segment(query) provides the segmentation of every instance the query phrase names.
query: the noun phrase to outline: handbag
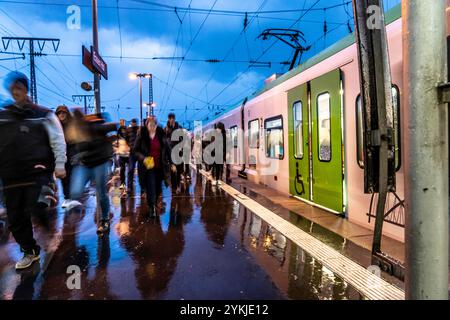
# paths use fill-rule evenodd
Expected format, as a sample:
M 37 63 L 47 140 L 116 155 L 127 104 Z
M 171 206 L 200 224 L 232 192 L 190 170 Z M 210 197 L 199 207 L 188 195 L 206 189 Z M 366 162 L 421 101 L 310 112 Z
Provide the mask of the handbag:
M 150 156 L 148 157 L 146 157 L 143 162 L 145 167 L 146 167 L 147 170 L 149 170 L 153 169 L 155 165 L 154 158 Z

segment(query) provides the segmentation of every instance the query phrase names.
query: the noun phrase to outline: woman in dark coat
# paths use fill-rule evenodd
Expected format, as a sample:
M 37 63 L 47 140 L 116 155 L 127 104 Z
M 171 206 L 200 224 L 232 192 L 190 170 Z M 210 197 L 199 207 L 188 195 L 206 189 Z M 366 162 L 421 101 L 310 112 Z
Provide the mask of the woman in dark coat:
M 169 146 L 162 127 L 158 126 L 155 117 L 149 117 L 137 136 L 133 150 L 133 153 L 138 161 L 141 168 L 140 172 L 141 178 L 146 187 L 146 192 L 147 204 L 149 207 L 150 217 L 155 217 L 155 209 L 156 201 L 162 192 L 162 181 L 164 181 L 167 186 L 170 178 L 170 146 Z
M 226 160 L 226 132 L 224 124 L 222 122 L 218 122 L 215 126 L 215 131 L 222 136 L 222 158 L 216 160 L 213 165 L 213 169 L 212 173 L 216 184 L 222 184 L 222 179 L 224 167 L 224 164 Z

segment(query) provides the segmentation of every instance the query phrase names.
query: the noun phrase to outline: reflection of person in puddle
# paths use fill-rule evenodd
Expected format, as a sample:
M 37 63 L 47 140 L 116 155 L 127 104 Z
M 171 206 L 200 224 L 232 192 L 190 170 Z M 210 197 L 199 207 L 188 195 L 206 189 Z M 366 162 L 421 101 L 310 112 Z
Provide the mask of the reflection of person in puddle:
M 143 299 L 157 299 L 166 290 L 176 268 L 177 261 L 183 250 L 184 246 L 184 233 L 183 226 L 187 216 L 193 213 L 184 210 L 180 211 L 179 197 L 172 197 L 171 209 L 170 218 L 167 232 L 163 231 L 159 215 L 149 223 L 141 223 L 145 218 L 145 212 L 137 219 L 130 219 L 127 228 L 121 228 L 118 226 L 116 230 L 119 233 L 121 245 L 129 252 L 130 256 L 136 264 L 135 275 L 138 289 L 141 293 Z
M 204 226 L 209 239 L 218 246 L 223 247 L 231 219 L 232 208 L 231 207 L 232 203 L 230 199 L 225 197 L 225 195 L 222 190 L 212 186 L 211 183 L 206 183 L 204 198 L 200 211 L 201 215 L 201 220 Z
M 93 279 L 89 281 L 85 285 L 81 287 L 83 293 L 82 299 L 109 300 L 117 300 L 117 297 L 113 294 L 110 293 L 110 289 L 108 279 L 108 273 L 107 271 L 110 258 L 110 243 L 109 236 L 98 237 L 97 256 L 98 260 Z
M 79 228 L 85 216 L 85 210 L 80 213 L 67 213 L 64 217 L 61 238 L 61 243 L 54 249 L 57 250 L 46 254 L 52 258 L 51 263 L 46 271 L 46 275 L 44 278 L 44 282 L 41 288 L 40 299 L 67 299 L 74 298 L 74 294 L 76 294 L 78 290 L 71 290 L 65 285 L 68 276 L 67 269 L 70 265 L 76 265 L 81 269 L 82 275 L 81 286 L 85 286 L 86 276 L 86 271 L 89 264 L 89 254 L 86 246 L 79 246 L 78 243 Z
M 197 171 L 195 180 L 194 193 L 194 202 L 197 208 L 201 208 L 201 207 L 203 200 L 203 182 L 202 175 Z

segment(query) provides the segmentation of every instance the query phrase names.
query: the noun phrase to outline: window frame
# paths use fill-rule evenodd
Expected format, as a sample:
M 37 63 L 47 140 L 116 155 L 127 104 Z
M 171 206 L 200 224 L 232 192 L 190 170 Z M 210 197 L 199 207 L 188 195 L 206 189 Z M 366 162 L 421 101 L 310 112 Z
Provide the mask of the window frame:
M 264 140 L 266 158 L 271 159 L 283 160 L 285 156 L 285 152 L 284 131 L 284 124 L 283 117 L 282 115 L 278 115 L 270 118 L 266 118 L 264 121 L 264 136 L 265 142 Z M 281 157 L 275 158 L 277 157 L 271 157 L 268 155 L 267 142 L 267 122 L 269 122 L 280 119 L 281 121 L 281 127 L 270 128 L 269 131 L 273 129 L 281 129 L 282 133 L 281 137 L 282 137 L 283 152 Z
M 230 135 L 232 140 L 233 148 L 237 149 L 238 147 L 239 142 L 238 133 L 238 126 L 236 125 L 234 125 L 229 128 L 230 132 Z M 236 145 L 235 143 L 233 135 L 233 130 L 235 129 L 236 131 Z
M 401 125 L 401 102 L 400 91 L 399 87 L 395 84 L 392 84 L 392 89 L 395 89 L 397 92 L 397 109 L 396 107 L 398 130 L 398 145 L 397 147 L 394 143 L 394 148 L 398 148 L 398 164 L 395 168 L 395 172 L 397 172 L 400 170 L 402 162 L 401 151 L 402 151 L 401 134 L 402 130 Z M 394 152 L 394 163 L 395 161 L 395 150 Z M 394 138 L 394 142 L 395 142 L 395 136 Z
M 401 168 L 402 160 L 402 156 L 401 154 L 402 150 L 401 131 L 402 133 L 401 120 L 401 94 L 398 85 L 392 83 L 392 89 L 395 89 L 397 93 L 397 106 L 396 111 L 392 111 L 397 113 L 398 135 L 398 145 L 393 146 L 399 150 L 397 154 L 398 158 L 398 164 L 396 165 L 395 172 L 398 172 Z M 361 165 L 359 159 L 359 154 L 358 150 L 359 146 L 358 141 L 359 143 L 358 127 L 359 129 L 358 122 L 358 98 L 361 102 L 361 108 L 362 106 L 362 102 L 361 93 L 359 93 L 356 98 L 355 103 L 355 110 L 356 132 L 356 136 L 357 140 L 356 147 L 357 147 L 356 154 L 356 161 L 358 165 L 361 169 L 364 169 L 364 160 Z M 362 122 L 363 127 L 361 128 L 363 140 L 364 138 L 364 117 Z M 363 115 L 365 111 L 362 107 L 361 110 Z M 364 149 L 364 142 L 362 142 L 362 146 Z
M 293 146 L 294 148 L 294 152 L 293 154 L 295 159 L 300 160 L 304 159 L 304 150 L 303 146 L 304 142 L 303 128 L 303 102 L 302 100 L 298 100 L 293 102 L 292 107 L 293 114 L 293 118 L 294 142 Z M 296 104 L 300 103 L 301 107 L 301 112 L 302 118 L 301 122 L 302 122 L 301 126 L 302 136 L 301 142 L 302 144 L 302 155 L 301 157 L 297 157 L 296 137 L 295 124 L 297 120 L 296 119 L 296 113 L 294 109 L 296 105 Z
M 362 104 L 362 100 L 361 93 L 359 93 L 356 98 L 355 103 L 355 109 L 356 131 L 356 161 L 358 165 L 361 169 L 364 169 L 364 159 L 359 159 L 360 152 L 359 148 L 362 147 L 362 152 L 364 152 L 364 110 Z M 362 127 L 360 128 L 359 124 L 359 120 L 358 118 L 359 112 L 363 118 L 362 119 Z M 358 101 L 360 102 L 361 108 L 361 113 L 358 109 Z M 361 133 L 362 141 L 360 141 L 360 137 L 359 130 Z
M 258 118 L 256 118 L 252 120 L 249 120 L 247 126 L 248 124 L 248 145 L 249 149 L 259 149 L 260 147 L 260 119 Z M 257 146 L 255 147 L 251 147 L 251 128 L 250 123 L 257 121 L 258 124 L 257 129 L 258 127 L 257 142 Z
M 332 155 L 332 127 L 331 120 L 332 116 L 331 112 L 332 110 L 331 95 L 329 91 L 325 91 L 318 94 L 317 93 L 316 100 L 317 124 L 317 155 L 319 162 L 322 162 L 327 163 L 331 162 L 333 158 Z M 329 160 L 324 160 L 320 159 L 320 136 L 319 131 L 320 127 L 319 120 L 319 98 L 323 95 L 327 95 L 328 93 L 329 99 L 329 103 L 328 108 L 329 106 L 330 124 L 329 134 L 330 140 L 330 156 Z

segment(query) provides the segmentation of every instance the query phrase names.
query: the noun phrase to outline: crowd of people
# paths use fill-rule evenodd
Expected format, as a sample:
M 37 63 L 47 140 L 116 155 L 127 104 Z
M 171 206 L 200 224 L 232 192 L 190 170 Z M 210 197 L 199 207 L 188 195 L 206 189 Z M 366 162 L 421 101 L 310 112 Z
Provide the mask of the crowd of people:
M 141 125 L 133 118 L 127 127 L 124 119 L 119 124 L 107 122 L 102 114 L 85 115 L 80 109 L 69 110 L 66 106 L 60 106 L 53 112 L 32 102 L 28 95 L 29 81 L 25 75 L 17 72 L 12 72 L 6 77 L 5 86 L 11 94 L 13 102 L 0 109 L 0 134 L 4 137 L 0 141 L 0 210 L 2 201 L 6 209 L 1 209 L 0 214 L 7 216 L 8 227 L 24 255 L 16 264 L 16 270 L 26 269 L 40 259 L 40 248 L 34 238 L 31 218 L 41 198 L 53 198 L 43 194 L 44 190 L 55 190 L 55 178 L 60 179 L 64 200 L 60 202 L 63 209 L 69 212 L 83 209 L 83 197 L 87 183 L 95 185 L 97 200 L 101 215 L 98 219 L 97 233 L 102 236 L 110 230 L 110 201 L 108 193 L 108 183 L 113 173 L 113 167 L 120 172 L 120 188 L 123 196 L 132 196 L 135 192 L 135 174 L 136 168 L 141 194 L 146 200 L 150 219 L 155 217 L 157 206 L 161 205 L 162 185 L 170 186 L 174 195 L 180 193 L 181 183 L 191 181 L 190 161 L 173 161 L 172 152 L 177 144 L 184 139 L 181 134 L 173 135 L 179 129 L 188 134 L 177 122 L 173 113 L 169 114 L 166 126 L 161 126 L 153 115 L 144 120 Z M 211 172 L 218 183 L 223 173 L 223 163 L 213 163 Z M 219 123 L 216 129 L 225 136 L 225 127 Z

